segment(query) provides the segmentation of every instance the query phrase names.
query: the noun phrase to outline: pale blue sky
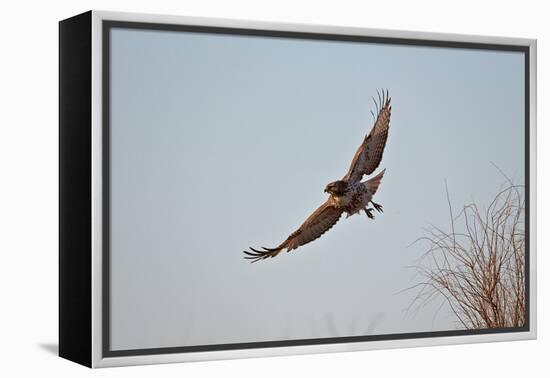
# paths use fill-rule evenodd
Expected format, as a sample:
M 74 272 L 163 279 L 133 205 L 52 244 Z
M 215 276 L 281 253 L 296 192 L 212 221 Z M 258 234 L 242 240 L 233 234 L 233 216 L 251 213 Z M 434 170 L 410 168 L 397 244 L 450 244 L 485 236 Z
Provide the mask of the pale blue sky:
M 503 181 L 490 162 L 494 162 L 511 177 L 524 178 L 524 61 L 521 53 L 442 48 L 119 29 L 112 29 L 111 71 L 112 341 L 112 349 L 126 349 L 262 341 L 455 329 L 453 317 L 444 309 L 434 318 L 439 302 L 418 313 L 403 313 L 414 293 L 396 293 L 414 283 L 411 266 L 423 251 L 421 246 L 408 247 L 429 224 L 448 225 L 444 182 L 445 178 L 456 208 L 474 199 L 483 206 Z M 371 221 L 364 214 L 340 221 L 332 230 L 317 241 L 268 261 L 250 264 L 241 258 L 247 246 L 276 246 L 325 200 L 324 185 L 345 175 L 354 152 L 371 126 L 372 97 L 381 88 L 389 88 L 394 103 L 389 138 L 381 167 L 388 170 L 375 198 L 386 210 Z

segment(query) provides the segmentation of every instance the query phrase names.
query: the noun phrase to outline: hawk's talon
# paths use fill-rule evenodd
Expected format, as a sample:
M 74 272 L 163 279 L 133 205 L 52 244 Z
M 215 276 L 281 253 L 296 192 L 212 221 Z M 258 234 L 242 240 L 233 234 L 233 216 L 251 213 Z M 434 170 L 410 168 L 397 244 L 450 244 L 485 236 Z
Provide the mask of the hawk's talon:
M 375 209 L 379 212 L 383 212 L 383 206 L 372 201 L 371 202 Z
M 364 209 L 363 209 L 367 215 L 370 219 L 374 219 L 374 215 L 372 213 L 373 209 L 371 208 L 366 208 Z

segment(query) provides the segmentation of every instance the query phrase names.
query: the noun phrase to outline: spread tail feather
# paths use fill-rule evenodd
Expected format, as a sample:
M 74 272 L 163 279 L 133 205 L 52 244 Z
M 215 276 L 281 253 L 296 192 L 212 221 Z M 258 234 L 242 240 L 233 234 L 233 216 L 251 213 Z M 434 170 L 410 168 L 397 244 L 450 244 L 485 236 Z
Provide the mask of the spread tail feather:
M 385 172 L 385 168 L 377 175 L 366 181 L 365 184 L 370 193 L 373 195 L 375 194 L 380 184 Z

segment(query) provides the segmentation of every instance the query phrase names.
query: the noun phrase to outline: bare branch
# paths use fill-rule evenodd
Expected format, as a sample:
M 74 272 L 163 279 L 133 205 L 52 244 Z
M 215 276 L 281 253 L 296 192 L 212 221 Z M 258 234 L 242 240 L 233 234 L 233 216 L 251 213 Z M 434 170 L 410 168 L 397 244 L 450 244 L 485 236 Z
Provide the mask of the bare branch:
M 523 326 L 525 319 L 525 238 L 524 221 L 525 213 L 524 186 L 517 185 L 496 166 L 507 182 L 501 187 L 487 208 L 483 212 L 474 202 L 464 206 L 458 214 L 454 217 L 448 187 L 445 181 L 445 188 L 450 220 L 450 230 L 446 231 L 433 225 L 424 231 L 424 235 L 411 244 L 426 243 L 427 248 L 415 267 L 418 276 L 422 281 L 404 290 L 418 290 L 407 311 L 415 305 L 419 309 L 438 297 L 443 298 L 443 302 L 454 315 L 461 327 L 469 329 L 513 327 Z M 441 305 L 434 316 L 441 310 Z

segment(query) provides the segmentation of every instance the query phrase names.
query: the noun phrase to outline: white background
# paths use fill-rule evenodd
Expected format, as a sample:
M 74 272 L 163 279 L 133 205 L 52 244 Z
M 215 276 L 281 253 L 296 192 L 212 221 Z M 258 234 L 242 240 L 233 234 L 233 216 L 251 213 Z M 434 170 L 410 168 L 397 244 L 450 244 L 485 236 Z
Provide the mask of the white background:
M 241 377 L 320 376 L 373 376 L 442 377 L 489 376 L 493 377 L 540 376 L 548 372 L 549 329 L 547 324 L 549 275 L 545 273 L 545 253 L 546 238 L 542 213 L 546 204 L 542 190 L 548 179 L 545 169 L 550 155 L 543 150 L 549 136 L 545 129 L 548 80 L 543 71 L 548 54 L 544 45 L 549 39 L 548 12 L 543 1 L 408 1 L 294 1 L 289 0 L 179 1 L 156 0 L 152 1 L 59 1 L 55 3 L 24 1 L 8 3 L 3 6 L 0 38 L 2 49 L 0 88 L 2 98 L 0 130 L 0 250 L 4 259 L 0 265 L 1 308 L 0 312 L 1 366 L 0 375 L 8 377 L 46 375 L 59 377 L 102 376 L 237 376 Z M 92 371 L 55 356 L 57 346 L 58 148 L 57 109 L 58 21 L 90 9 L 97 9 L 334 25 L 424 31 L 526 37 L 538 39 L 538 130 L 539 149 L 538 290 L 539 340 L 535 341 L 315 355 L 108 369 Z

